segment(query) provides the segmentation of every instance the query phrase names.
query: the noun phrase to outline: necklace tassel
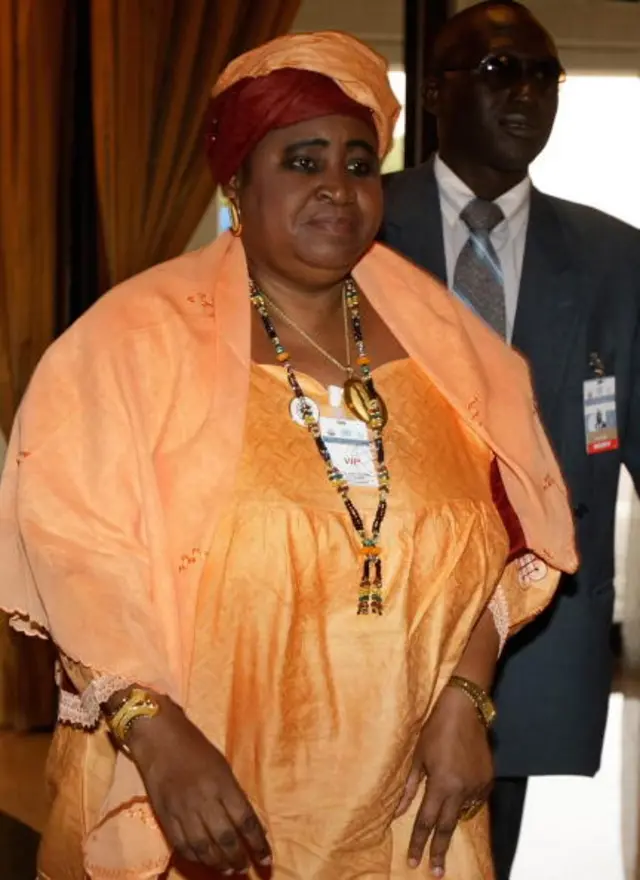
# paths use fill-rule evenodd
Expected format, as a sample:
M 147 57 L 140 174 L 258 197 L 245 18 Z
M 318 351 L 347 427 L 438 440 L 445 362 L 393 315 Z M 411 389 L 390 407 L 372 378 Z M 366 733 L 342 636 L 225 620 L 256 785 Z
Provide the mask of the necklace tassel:
M 380 558 L 376 558 L 374 565 L 374 578 L 372 586 L 371 601 L 371 612 L 375 615 L 382 616 L 383 612 L 382 581 L 382 562 Z
M 371 567 L 371 560 L 368 556 L 364 561 L 363 566 L 363 572 L 360 585 L 357 613 L 359 615 L 367 615 L 370 613 L 371 597 L 370 573 Z
M 382 562 L 380 558 L 367 556 L 363 564 L 363 572 L 359 592 L 357 614 L 382 616 L 383 612 L 382 581 Z

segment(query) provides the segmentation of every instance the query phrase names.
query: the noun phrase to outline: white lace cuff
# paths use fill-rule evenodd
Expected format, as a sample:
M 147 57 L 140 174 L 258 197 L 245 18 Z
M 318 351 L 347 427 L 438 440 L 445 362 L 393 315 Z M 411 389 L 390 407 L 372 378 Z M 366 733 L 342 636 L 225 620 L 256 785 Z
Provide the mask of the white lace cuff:
M 60 687 L 59 694 L 58 721 L 61 723 L 78 727 L 88 730 L 95 728 L 99 722 L 101 715 L 101 705 L 116 693 L 129 687 L 131 683 L 121 678 L 113 676 L 99 676 L 92 681 L 80 695 L 74 694 Z M 58 667 L 57 674 L 58 684 L 61 685 L 61 672 Z
M 509 608 L 506 594 L 502 585 L 498 585 L 488 605 L 488 608 L 492 615 L 495 627 L 499 637 L 499 657 L 502 652 L 508 636 L 510 625 L 510 619 Z

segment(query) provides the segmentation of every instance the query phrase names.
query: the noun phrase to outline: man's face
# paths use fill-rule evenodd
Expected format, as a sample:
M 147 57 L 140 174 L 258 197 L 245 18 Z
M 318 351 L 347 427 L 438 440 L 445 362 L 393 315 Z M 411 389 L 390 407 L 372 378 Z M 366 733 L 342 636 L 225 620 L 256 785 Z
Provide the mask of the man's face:
M 442 72 L 429 90 L 428 105 L 437 118 L 441 151 L 473 163 L 489 167 L 498 172 L 526 171 L 545 146 L 551 133 L 557 110 L 560 67 L 555 47 L 546 32 L 532 18 L 517 8 L 498 7 L 479 11 L 475 19 L 466 21 L 459 31 L 458 38 L 445 54 L 441 64 Z

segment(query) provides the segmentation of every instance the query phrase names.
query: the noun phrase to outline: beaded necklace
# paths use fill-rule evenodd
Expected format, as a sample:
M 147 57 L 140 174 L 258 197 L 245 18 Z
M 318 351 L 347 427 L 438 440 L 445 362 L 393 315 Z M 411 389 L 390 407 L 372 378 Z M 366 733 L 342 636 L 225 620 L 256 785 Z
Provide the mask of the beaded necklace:
M 360 370 L 360 379 L 350 378 L 345 385 L 345 399 L 349 382 L 360 403 L 366 410 L 360 418 L 368 423 L 371 433 L 372 452 L 377 474 L 379 498 L 371 529 L 367 530 L 361 515 L 351 499 L 348 484 L 341 471 L 333 464 L 329 450 L 322 437 L 319 421 L 308 402 L 298 381 L 288 353 L 282 344 L 268 312 L 266 297 L 251 278 L 250 281 L 250 298 L 274 347 L 277 360 L 285 370 L 288 382 L 299 405 L 305 426 L 312 437 L 325 466 L 329 481 L 335 487 L 341 498 L 360 541 L 363 566 L 356 613 L 381 615 L 383 611 L 381 547 L 379 541 L 381 528 L 387 511 L 390 479 L 386 464 L 382 433 L 386 420 L 386 409 L 375 389 L 364 342 L 360 317 L 358 289 L 350 277 L 344 283 L 343 294 L 350 317 L 353 336 L 358 356 L 356 362 Z
M 273 302 L 264 292 L 263 296 L 268 309 L 287 324 L 294 330 L 310 345 L 318 351 L 321 355 L 344 373 L 350 378 L 353 374 L 353 369 L 351 363 L 349 316 L 346 301 L 343 297 L 343 313 L 346 360 L 346 364 L 343 364 L 308 334 L 292 319 Z

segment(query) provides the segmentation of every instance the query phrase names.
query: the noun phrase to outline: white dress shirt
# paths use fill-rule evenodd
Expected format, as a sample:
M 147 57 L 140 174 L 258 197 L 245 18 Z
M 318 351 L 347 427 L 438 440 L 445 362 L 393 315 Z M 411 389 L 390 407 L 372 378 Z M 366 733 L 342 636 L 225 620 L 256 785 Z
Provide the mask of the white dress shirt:
M 511 342 L 518 300 L 530 207 L 531 181 L 526 177 L 522 182 L 496 200 L 496 204 L 502 209 L 505 219 L 497 225 L 491 233 L 491 239 L 501 263 L 504 280 L 507 340 Z M 443 235 L 448 285 L 452 286 L 456 263 L 461 251 L 469 237 L 468 227 L 460 218 L 461 212 L 475 196 L 469 188 L 442 160 L 439 155 L 435 157 L 434 171 L 438 187 L 443 224 Z

